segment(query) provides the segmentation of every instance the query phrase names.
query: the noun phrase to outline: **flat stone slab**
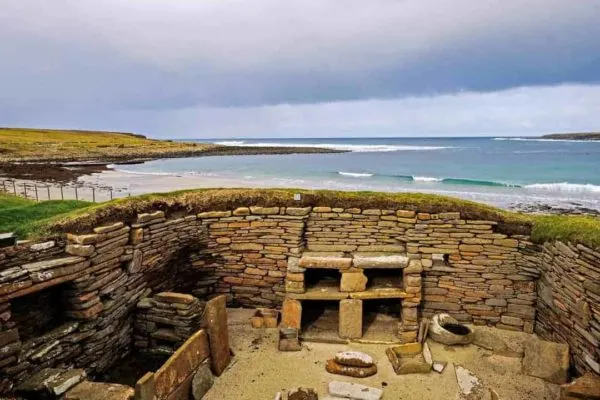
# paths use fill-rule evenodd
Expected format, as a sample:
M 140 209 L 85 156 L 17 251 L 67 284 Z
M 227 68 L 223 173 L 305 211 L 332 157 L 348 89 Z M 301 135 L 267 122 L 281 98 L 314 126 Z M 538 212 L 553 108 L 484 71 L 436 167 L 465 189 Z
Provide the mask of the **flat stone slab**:
M 331 360 L 327 360 L 326 367 L 326 371 L 332 374 L 342 375 L 347 376 L 358 378 L 362 378 L 371 376 L 377 373 L 377 366 L 373 365 L 366 367 L 361 367 L 341 365 L 333 359 L 329 359 Z
M 394 253 L 378 253 L 368 252 L 362 253 L 353 253 L 352 265 L 357 268 L 366 269 L 372 268 L 377 269 L 384 269 L 405 268 L 408 264 L 409 260 L 407 256 Z
M 561 386 L 561 399 L 580 399 L 595 400 L 600 399 L 600 377 L 591 373 L 587 373 L 574 381 L 572 383 Z
M 350 293 L 342 292 L 339 291 L 339 286 L 333 287 L 319 287 L 311 288 L 307 289 L 305 293 L 288 293 L 287 296 L 289 298 L 299 300 L 339 300 L 346 299 L 350 297 Z
M 415 297 L 415 294 L 408 293 L 402 289 L 398 288 L 375 288 L 367 291 L 350 293 L 350 299 L 361 299 L 365 300 L 370 299 L 383 299 L 406 298 L 410 298 Z
M 299 266 L 303 268 L 333 269 L 349 269 L 352 264 L 352 259 L 349 257 L 345 257 L 337 255 L 333 256 L 325 256 L 319 255 L 315 256 L 304 253 L 299 261 Z
M 64 400 L 131 400 L 134 396 L 134 389 L 125 385 L 84 381 L 68 391 L 65 395 Z
M 328 391 L 330 395 L 353 400 L 380 400 L 383 395 L 383 390 L 359 384 L 337 381 L 333 381 L 328 384 Z
M 524 343 L 523 373 L 546 380 L 553 383 L 563 384 L 567 381 L 569 365 L 569 345 L 540 340 L 536 338 L 532 338 Z
M 368 367 L 374 364 L 374 359 L 369 355 L 365 353 L 356 351 L 341 351 L 336 354 L 334 358 L 336 362 L 342 365 L 348 366 L 363 367 Z
M 459 365 L 455 366 L 455 372 L 458 386 L 461 394 L 467 398 L 481 398 L 483 390 L 483 386 L 479 378 L 467 369 Z

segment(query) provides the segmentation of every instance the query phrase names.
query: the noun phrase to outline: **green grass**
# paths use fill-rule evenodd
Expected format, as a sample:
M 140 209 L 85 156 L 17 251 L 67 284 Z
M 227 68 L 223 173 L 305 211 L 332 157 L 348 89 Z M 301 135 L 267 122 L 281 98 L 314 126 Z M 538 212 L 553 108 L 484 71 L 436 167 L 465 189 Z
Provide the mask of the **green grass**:
M 58 216 L 63 215 L 77 209 L 88 207 L 91 203 L 80 201 L 51 201 L 37 202 L 10 195 L 0 194 L 0 232 L 14 232 L 18 235 L 19 239 L 23 239 L 29 236 L 43 236 L 47 231 L 48 224 L 52 224 L 52 220 Z
M 461 211 L 462 218 L 476 220 L 492 220 L 498 222 L 497 230 L 502 233 L 531 235 L 533 240 L 538 243 L 551 240 L 560 240 L 583 244 L 595 248 L 600 248 L 600 218 L 580 216 L 542 216 L 505 211 L 491 206 L 451 197 L 418 193 L 343 192 L 337 191 L 293 189 L 202 189 L 150 194 L 97 204 L 69 201 L 57 201 L 38 203 L 14 198 L 0 198 L 0 231 L 7 230 L 6 226 L 32 237 L 40 237 L 66 232 L 89 232 L 94 226 L 118 221 L 133 222 L 138 213 L 162 210 L 172 217 L 213 210 L 230 210 L 237 207 L 254 205 L 303 207 L 308 206 L 325 206 L 347 208 L 361 208 L 400 209 L 434 213 L 453 211 Z M 294 201 L 294 193 L 302 193 L 302 201 Z M 23 201 L 28 204 L 18 204 Z

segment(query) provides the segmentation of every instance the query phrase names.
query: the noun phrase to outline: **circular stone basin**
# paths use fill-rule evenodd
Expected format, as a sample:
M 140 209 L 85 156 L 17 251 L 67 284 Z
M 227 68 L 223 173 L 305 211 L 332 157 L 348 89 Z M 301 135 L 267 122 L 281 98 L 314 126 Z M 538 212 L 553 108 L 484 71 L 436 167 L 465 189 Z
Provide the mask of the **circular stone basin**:
M 448 345 L 464 344 L 468 344 L 472 342 L 474 338 L 474 333 L 472 329 L 465 325 L 460 323 L 454 318 L 448 314 L 437 314 L 432 319 L 429 330 L 429 336 L 434 340 L 440 343 Z

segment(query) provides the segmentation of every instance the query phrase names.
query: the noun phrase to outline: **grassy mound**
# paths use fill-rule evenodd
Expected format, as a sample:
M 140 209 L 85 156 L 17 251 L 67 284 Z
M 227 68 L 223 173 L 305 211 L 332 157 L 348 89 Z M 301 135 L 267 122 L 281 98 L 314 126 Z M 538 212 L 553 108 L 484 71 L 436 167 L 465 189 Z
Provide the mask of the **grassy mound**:
M 296 189 L 203 189 L 151 194 L 115 200 L 99 204 L 69 201 L 57 201 L 38 203 L 4 196 L 0 203 L 0 230 L 13 230 L 36 237 L 55 235 L 64 232 L 82 233 L 88 232 L 95 226 L 117 221 L 134 221 L 138 213 L 160 210 L 173 217 L 213 210 L 231 210 L 238 207 L 255 205 L 296 207 L 323 206 L 346 208 L 359 208 L 400 209 L 431 213 L 459 211 L 463 218 L 474 220 L 490 220 L 498 222 L 498 232 L 531 235 L 533 240 L 539 243 L 558 239 L 582 244 L 595 248 L 600 248 L 600 218 L 577 216 L 541 216 L 511 212 L 478 203 L 451 197 L 419 193 L 352 192 Z M 294 193 L 301 193 L 301 201 L 294 200 Z M 17 216 L 11 209 L 18 210 L 21 216 Z M 26 205 L 19 205 L 18 201 L 25 201 Z
M 80 201 L 53 201 L 37 202 L 10 195 L 0 194 L 0 232 L 15 232 L 19 238 L 25 238 L 29 236 L 42 236 L 48 232 L 48 227 L 57 216 L 63 215 L 77 209 L 88 207 L 91 203 Z

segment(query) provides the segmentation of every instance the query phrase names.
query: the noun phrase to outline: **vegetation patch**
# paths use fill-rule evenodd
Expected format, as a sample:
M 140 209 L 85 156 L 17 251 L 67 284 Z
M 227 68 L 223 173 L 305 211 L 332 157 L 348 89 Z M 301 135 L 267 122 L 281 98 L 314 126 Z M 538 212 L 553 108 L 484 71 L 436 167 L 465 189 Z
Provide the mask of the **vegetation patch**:
M 568 241 L 575 243 L 580 243 L 593 248 L 600 249 L 600 218 L 591 216 L 548 215 L 539 215 L 533 217 L 535 221 L 531 235 L 533 240 L 538 243 L 555 240 Z
M 45 236 L 49 231 L 48 227 L 52 225 L 53 219 L 60 215 L 63 215 L 77 209 L 88 207 L 91 203 L 80 201 L 53 201 L 37 202 L 19 197 L 8 195 L 0 194 L 0 232 L 15 232 L 21 240 L 30 236 L 36 237 Z

